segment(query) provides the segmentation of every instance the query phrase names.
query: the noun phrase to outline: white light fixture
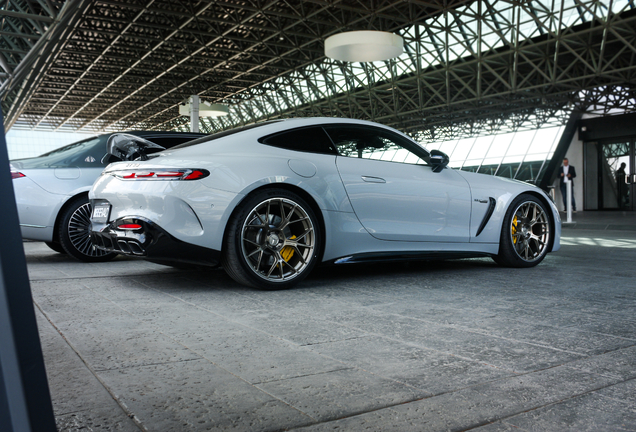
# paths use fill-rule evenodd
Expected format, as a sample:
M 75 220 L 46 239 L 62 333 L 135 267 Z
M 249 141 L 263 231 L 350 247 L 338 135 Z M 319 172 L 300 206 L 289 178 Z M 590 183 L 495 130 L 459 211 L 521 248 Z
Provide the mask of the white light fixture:
M 226 105 L 206 102 L 205 100 L 198 105 L 199 111 L 199 117 L 215 117 L 224 116 L 229 114 L 229 107 Z M 189 116 L 191 115 L 192 107 L 192 102 L 183 105 L 179 105 L 179 115 Z
M 403 37 L 389 32 L 373 31 L 352 31 L 350 32 L 341 33 L 328 37 L 325 41 L 325 55 L 330 58 L 350 62 L 368 62 L 386 60 L 396 57 L 403 53 Z
M 224 116 L 229 114 L 229 107 L 221 104 L 214 104 L 207 102 L 201 102 L 199 95 L 192 95 L 188 103 L 183 105 L 179 105 L 179 115 L 190 116 L 191 128 L 191 132 L 199 132 L 199 117 L 215 117 Z
M 229 114 L 229 108 L 227 105 L 205 102 L 205 101 L 200 104 L 199 109 L 199 113 L 200 117 L 214 117 L 225 116 Z

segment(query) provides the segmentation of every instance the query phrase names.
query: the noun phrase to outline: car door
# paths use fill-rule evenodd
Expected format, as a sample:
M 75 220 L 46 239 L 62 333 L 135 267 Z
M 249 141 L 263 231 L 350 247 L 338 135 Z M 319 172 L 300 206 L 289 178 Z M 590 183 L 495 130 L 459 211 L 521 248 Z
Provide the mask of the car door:
M 325 127 L 339 152 L 336 162 L 339 173 L 356 215 L 366 230 L 373 236 L 381 240 L 410 241 L 468 242 L 471 207 L 471 195 L 468 183 L 455 171 L 448 169 L 435 173 L 429 165 L 427 152 L 405 137 L 384 129 L 357 125 L 337 125 Z

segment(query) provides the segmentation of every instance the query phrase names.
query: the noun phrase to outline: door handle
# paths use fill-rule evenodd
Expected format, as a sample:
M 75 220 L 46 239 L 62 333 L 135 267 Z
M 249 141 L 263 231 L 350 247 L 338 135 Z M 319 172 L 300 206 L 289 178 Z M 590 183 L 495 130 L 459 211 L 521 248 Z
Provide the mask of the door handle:
M 386 183 L 386 180 L 382 178 L 370 176 L 363 176 L 361 177 L 363 181 L 373 183 Z

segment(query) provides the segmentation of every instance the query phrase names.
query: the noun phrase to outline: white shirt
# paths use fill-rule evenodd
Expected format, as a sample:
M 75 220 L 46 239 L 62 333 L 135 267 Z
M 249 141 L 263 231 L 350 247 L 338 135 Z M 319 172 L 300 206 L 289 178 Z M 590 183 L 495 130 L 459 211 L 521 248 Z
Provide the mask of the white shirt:
M 563 168 L 564 178 L 564 182 L 570 182 L 570 178 L 568 177 L 569 165 L 564 165 Z

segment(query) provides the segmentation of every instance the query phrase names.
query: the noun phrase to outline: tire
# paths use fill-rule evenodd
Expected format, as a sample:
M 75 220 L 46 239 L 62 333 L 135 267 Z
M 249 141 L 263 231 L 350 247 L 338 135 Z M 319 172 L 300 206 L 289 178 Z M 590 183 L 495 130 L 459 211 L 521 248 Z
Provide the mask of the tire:
M 554 225 L 546 206 L 540 199 L 528 194 L 522 194 L 515 199 L 508 208 L 503 223 L 498 256 L 492 258 L 501 266 L 525 268 L 536 266 L 544 259 L 551 246 L 553 239 Z
M 228 275 L 241 284 L 264 290 L 275 290 L 288 289 L 302 281 L 311 271 L 318 261 L 322 245 L 322 230 L 320 222 L 309 205 L 298 194 L 282 189 L 267 189 L 258 192 L 244 200 L 237 208 L 228 223 L 223 249 L 222 264 Z
M 81 196 L 72 200 L 61 213 L 58 224 L 58 229 L 60 244 L 67 254 L 80 261 L 87 262 L 100 262 L 109 261 L 118 255 L 115 253 L 107 252 L 94 247 L 90 238 L 90 218 L 92 209 L 87 197 Z
M 45 243 L 50 249 L 54 251 L 62 254 L 66 254 L 66 252 L 63 247 L 59 243 L 55 242 L 45 242 Z

